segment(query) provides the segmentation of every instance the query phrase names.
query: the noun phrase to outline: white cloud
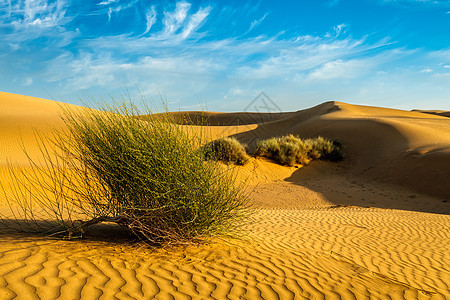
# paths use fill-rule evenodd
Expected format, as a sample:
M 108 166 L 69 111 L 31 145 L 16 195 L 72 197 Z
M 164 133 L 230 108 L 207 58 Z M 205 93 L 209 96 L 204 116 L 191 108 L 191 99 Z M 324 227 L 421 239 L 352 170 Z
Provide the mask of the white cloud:
M 424 73 L 429 73 L 433 72 L 433 70 L 429 68 L 425 68 L 427 69 L 423 69 L 419 72 Z
M 160 58 L 147 56 L 140 59 L 132 64 L 123 58 L 115 58 L 109 53 L 103 51 L 97 54 L 81 53 L 77 58 L 70 54 L 63 55 L 55 59 L 44 74 L 44 78 L 51 82 L 62 82 L 67 92 L 76 93 L 81 89 L 99 88 L 110 88 L 114 86 L 119 89 L 128 86 L 135 86 L 146 87 L 150 82 L 153 86 L 151 92 L 155 93 L 155 86 L 165 90 L 177 91 L 170 95 L 182 96 L 186 90 L 199 92 L 214 80 L 214 74 L 223 67 L 206 58 L 193 57 L 188 55 L 180 55 Z
M 173 42 L 178 43 L 188 38 L 199 29 L 212 10 L 211 6 L 199 8 L 197 12 L 190 14 L 191 4 L 183 1 L 176 3 L 174 10 L 165 10 L 162 19 L 162 23 L 163 27 L 161 31 L 157 32 L 152 32 L 152 27 L 157 21 L 157 14 L 156 9 L 153 5 L 146 13 L 146 29 L 142 35 L 147 35 L 148 37 L 140 39 L 130 39 L 126 36 L 116 36 L 103 39 L 97 39 L 92 41 L 91 45 L 96 44 L 101 40 L 100 44 L 103 43 L 107 43 L 114 48 L 119 48 L 125 46 L 121 43 L 126 43 L 130 42 L 133 46 L 142 47 L 164 47 L 164 42 L 172 43 Z
M 269 41 L 267 40 L 263 41 L 253 40 L 250 44 L 247 55 L 263 52 L 271 55 L 267 58 L 259 61 L 254 65 L 239 67 L 237 71 L 241 78 L 250 79 L 258 79 L 277 78 L 277 80 L 289 80 L 294 77 L 298 78 L 298 74 L 302 73 L 306 74 L 318 69 L 317 78 L 319 78 L 319 69 L 324 67 L 328 63 L 332 63 L 326 67 L 331 68 L 335 63 L 335 71 L 340 62 L 349 61 L 354 63 L 357 61 L 366 61 L 366 65 L 365 69 L 391 59 L 396 54 L 387 52 L 380 52 L 386 55 L 371 56 L 363 57 L 372 50 L 387 45 L 382 41 L 372 45 L 364 43 L 364 39 L 356 40 L 350 38 L 340 39 L 336 37 L 307 37 L 303 38 L 297 38 L 293 41 L 273 40 Z M 404 55 L 404 52 L 398 52 L 397 55 Z M 357 70 L 362 71 L 362 66 Z M 360 56 L 364 56 L 356 60 L 355 59 Z
M 204 25 L 209 23 L 214 8 L 209 6 L 193 9 L 191 4 L 183 1 L 170 6 L 152 6 L 141 8 L 139 17 L 146 20 L 130 34 L 108 35 L 93 38 L 76 40 L 76 51 L 68 51 L 60 46 L 69 43 L 77 33 L 66 31 L 64 24 L 69 20 L 62 5 L 59 10 L 62 17 L 58 19 L 56 3 L 64 1 L 52 1 L 40 14 L 35 6 L 29 13 L 29 20 L 42 19 L 45 15 L 54 16 L 57 25 L 53 27 L 26 25 L 15 27 L 14 34 L 5 36 L 5 45 L 10 49 L 23 50 L 21 41 L 43 35 L 52 35 L 51 40 L 59 43 L 51 53 L 55 58 L 45 61 L 38 76 L 28 82 L 38 87 L 39 81 L 48 81 L 66 94 L 77 94 L 82 89 L 112 93 L 126 86 L 139 86 L 144 95 L 157 95 L 167 91 L 169 100 L 176 101 L 190 97 L 212 97 L 207 100 L 228 98 L 227 105 L 234 102 L 237 108 L 246 99 L 250 100 L 262 89 L 269 93 L 276 91 L 290 95 L 305 91 L 311 101 L 324 101 L 318 97 L 346 95 L 352 92 L 370 95 L 372 90 L 358 83 L 381 74 L 380 78 L 395 78 L 391 71 L 396 61 L 411 54 L 411 52 L 397 47 L 387 39 L 369 43 L 367 36 L 356 39 L 345 33 L 351 30 L 344 24 L 335 25 L 327 35 L 286 36 L 282 33 L 272 36 L 247 37 L 243 35 L 232 37 L 202 39 L 208 32 Z M 450 61 L 450 51 L 444 50 L 433 54 L 434 58 L 428 57 L 428 61 L 414 65 L 434 67 L 435 73 Z M 122 5 L 117 1 L 104 0 L 96 14 L 117 13 L 132 6 L 137 0 Z M 267 15 L 250 23 L 250 30 L 262 23 Z M 339 94 L 349 82 L 355 83 L 356 88 Z M 433 76 L 418 76 L 419 69 L 413 69 L 414 76 L 433 79 Z M 330 88 L 328 94 L 322 91 L 324 83 Z M 1 23 L 9 17 L 0 14 Z M 25 71 L 28 62 L 19 66 Z M 28 83 L 18 80 L 17 85 Z M 11 9 L 11 15 L 18 13 Z
M 406 55 L 405 52 L 390 50 L 377 55 L 370 54 L 374 48 L 386 46 L 386 43 L 367 44 L 364 39 L 356 40 L 351 38 L 310 36 L 299 37 L 287 40 L 270 37 L 263 37 L 201 41 L 188 39 L 182 40 L 171 38 L 155 41 L 155 36 L 159 38 L 160 32 L 148 37 L 134 37 L 126 36 L 104 37 L 91 41 L 87 48 L 95 51 L 77 56 L 69 55 L 61 57 L 48 67 L 49 72 L 43 76 L 53 81 L 63 82 L 66 92 L 76 93 L 80 88 L 98 90 L 97 88 L 133 86 L 145 87 L 141 91 L 156 97 L 167 90 L 169 99 L 176 100 L 191 97 L 195 98 L 200 95 L 231 99 L 241 101 L 233 102 L 236 107 L 246 99 L 252 99 L 261 87 L 279 86 L 280 88 L 299 83 L 310 84 L 324 80 L 346 79 L 360 76 L 395 57 Z M 147 50 L 148 54 L 133 62 L 126 59 Z M 257 60 L 248 60 L 256 55 L 262 57 Z M 118 45 L 126 45 L 125 48 L 114 48 Z M 188 13 L 185 23 L 192 17 Z M 183 51 L 179 51 L 182 44 Z
M 154 6 L 152 6 L 148 11 L 147 9 L 146 16 L 146 29 L 143 35 L 147 34 L 151 29 L 154 24 L 155 24 L 156 20 L 156 11 Z
M 108 0 L 98 3 L 99 6 L 103 6 L 110 5 L 110 4 L 118 2 L 118 0 Z
M 410 4 L 423 5 L 429 5 L 442 6 L 446 7 L 450 6 L 450 1 L 446 0 L 380 0 L 381 3 L 390 4 L 407 4 L 412 5 Z
M 163 32 L 163 36 L 167 37 L 173 34 L 180 28 L 182 24 L 185 20 L 187 16 L 187 14 L 191 6 L 191 4 L 183 1 L 176 3 L 176 7 L 174 11 L 167 11 L 163 14 L 165 15 L 163 21 L 164 27 Z
M 263 36 L 248 38 L 225 38 L 217 40 L 201 40 L 203 34 L 199 31 L 212 11 L 212 7 L 201 7 L 196 11 L 191 11 L 191 4 L 183 1 L 177 3 L 171 10 L 166 8 L 163 15 L 157 17 L 156 7 L 152 6 L 145 12 L 146 26 L 144 33 L 139 36 L 124 35 L 106 36 L 80 41 L 79 46 L 84 51 L 80 54 L 65 53 L 52 61 L 44 77 L 46 81 L 61 82 L 67 89 L 73 91 L 98 87 L 118 86 L 126 84 L 145 86 L 150 82 L 158 85 L 163 89 L 184 90 L 193 93 L 213 89 L 216 84 L 219 89 L 226 89 L 221 95 L 242 96 L 247 93 L 240 94 L 232 88 L 243 83 L 247 90 L 255 91 L 254 84 L 268 80 L 272 83 L 279 82 L 291 82 L 299 78 L 315 81 L 342 78 L 353 78 L 389 59 L 379 54 L 374 60 L 373 49 L 389 46 L 388 42 L 383 40 L 374 44 L 367 43 L 365 37 L 358 39 L 343 36 L 347 25 L 341 23 L 333 28 L 334 33 L 323 36 L 308 35 L 285 39 L 280 35 L 271 37 Z M 163 28 L 155 33 L 153 29 L 157 21 L 161 22 Z M 257 22 L 263 22 L 264 16 Z
M 339 78 L 340 79 L 346 79 L 358 77 L 370 67 L 368 64 L 367 60 L 351 60 L 345 61 L 341 59 L 338 59 L 333 61 L 327 62 L 323 64 L 308 75 L 308 80 L 326 80 Z
M 3 3 L 0 7 L 2 9 L 6 9 L 8 13 L 4 22 L 9 19 L 11 25 L 15 26 L 16 28 L 25 27 L 49 27 L 58 26 L 68 22 L 67 18 L 65 18 L 65 6 L 68 4 L 62 0 L 51 1 L 37 0 L 26 0 L 22 1 L 9 1 L 6 7 Z
M 108 20 L 111 20 L 112 14 L 114 13 L 116 14 L 122 11 L 130 8 L 134 6 L 139 0 L 135 0 L 133 1 L 129 1 L 125 4 L 124 5 L 118 4 L 119 5 L 114 5 L 114 3 L 118 3 L 118 1 L 106 1 L 104 6 L 108 6 L 107 14 L 108 16 Z
M 3 45 L 9 45 L 11 50 L 16 51 L 22 49 L 27 42 L 44 37 L 49 37 L 46 42 L 42 43 L 41 50 L 45 49 L 48 44 L 54 49 L 68 45 L 78 33 L 77 31 L 68 31 L 63 27 L 73 19 L 70 17 L 66 16 L 66 12 L 67 2 L 62 0 L 45 1 L 39 0 L 26 0 L 24 1 L 0 1 L 0 28 L 5 30 L 2 35 L 2 39 Z M 0 42 L 0 49 L 2 47 Z
M 264 21 L 268 14 L 266 14 L 268 13 L 264 14 L 264 16 L 259 19 L 252 21 L 250 26 L 246 33 L 244 33 L 244 35 L 248 33 L 256 27 L 258 26 Z
M 333 27 L 333 33 L 328 33 L 327 32 L 326 37 L 330 37 L 333 36 L 338 37 L 340 35 L 345 33 L 346 31 L 347 25 L 343 23 L 344 24 L 340 24 Z
M 209 14 L 211 10 L 211 7 L 205 7 L 207 8 L 202 8 L 196 13 L 191 16 L 187 24 L 183 29 L 183 30 L 180 35 L 182 39 L 186 39 L 190 34 L 198 28 L 199 28 L 201 24 L 206 18 Z
M 430 58 L 434 60 L 439 60 L 439 63 L 442 64 L 450 62 L 450 49 L 441 49 L 443 50 L 438 50 L 430 52 L 426 55 Z

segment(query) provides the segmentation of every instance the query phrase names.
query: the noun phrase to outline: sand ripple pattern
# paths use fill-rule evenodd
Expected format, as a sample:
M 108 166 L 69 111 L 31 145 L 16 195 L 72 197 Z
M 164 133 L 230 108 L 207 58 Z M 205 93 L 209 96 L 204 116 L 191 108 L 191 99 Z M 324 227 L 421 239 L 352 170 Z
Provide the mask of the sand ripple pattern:
M 415 212 L 375 209 L 364 209 L 347 207 L 309 210 L 260 209 L 252 216 L 248 240 L 236 242 L 219 242 L 210 245 L 167 251 L 152 251 L 145 248 L 98 241 L 65 241 L 0 235 L 0 299 L 204 299 L 208 298 L 227 299 L 450 299 L 450 269 L 449 236 L 450 216 Z

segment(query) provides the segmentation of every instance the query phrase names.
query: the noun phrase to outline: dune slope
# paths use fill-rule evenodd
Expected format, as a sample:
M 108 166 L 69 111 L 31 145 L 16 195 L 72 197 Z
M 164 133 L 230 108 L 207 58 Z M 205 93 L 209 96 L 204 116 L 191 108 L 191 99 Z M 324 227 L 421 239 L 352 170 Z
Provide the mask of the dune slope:
M 61 129 L 63 123 L 61 119 L 62 109 L 81 109 L 80 107 L 49 100 L 25 96 L 2 92 L 0 94 L 0 167 L 6 166 L 8 161 L 20 165 L 28 165 L 29 161 L 21 148 L 26 148 L 28 154 L 33 158 L 38 158 L 40 153 L 36 137 L 36 132 L 46 137 L 50 137 L 55 129 Z
M 400 185 L 418 193 L 434 196 L 450 200 L 450 169 L 444 166 L 450 165 L 450 122 L 448 118 L 434 115 L 391 109 L 353 105 L 337 102 L 328 102 L 312 108 L 294 113 L 286 113 L 285 117 L 280 117 L 276 120 L 258 125 L 257 129 L 236 135 L 241 140 L 248 143 L 252 149 L 256 140 L 293 133 L 305 138 L 320 135 L 333 139 L 339 139 L 344 145 L 347 156 L 344 173 L 350 177 L 359 178 Z

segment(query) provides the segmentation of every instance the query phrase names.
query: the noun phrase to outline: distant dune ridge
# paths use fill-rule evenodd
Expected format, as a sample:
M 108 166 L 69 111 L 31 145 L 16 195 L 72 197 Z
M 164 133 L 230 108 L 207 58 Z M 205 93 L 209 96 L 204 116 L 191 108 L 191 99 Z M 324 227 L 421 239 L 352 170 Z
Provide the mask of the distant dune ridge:
M 440 168 L 450 164 L 450 121 L 444 117 L 392 109 L 354 105 L 334 101 L 321 104 L 312 108 L 295 112 L 268 114 L 242 113 L 214 113 L 186 112 L 185 115 L 192 117 L 197 121 L 199 115 L 208 117 L 210 125 L 248 125 L 256 121 L 261 121 L 256 129 L 235 135 L 240 140 L 249 144 L 250 148 L 254 148 L 255 137 L 262 139 L 290 134 L 295 134 L 307 138 L 320 135 L 333 139 L 338 139 L 344 144 L 350 161 L 348 172 L 352 175 L 365 177 L 387 183 L 393 183 L 401 185 L 421 193 L 450 198 L 450 168 Z M 184 114 L 179 112 L 177 116 Z
M 236 167 L 240 177 L 248 178 L 253 188 L 251 197 L 256 211 L 248 227 L 248 239 L 180 249 L 154 251 L 129 245 L 120 228 L 108 224 L 98 225 L 99 238 L 80 242 L 43 239 L 6 230 L 0 233 L 0 299 L 51 299 L 58 298 L 109 299 L 114 297 L 139 299 L 181 297 L 230 299 L 249 298 L 299 298 L 304 299 L 333 298 L 449 299 L 450 237 L 446 229 L 450 228 L 450 122 L 446 112 L 407 111 L 347 104 L 340 102 L 327 102 L 311 108 L 294 112 L 271 114 L 180 112 L 172 113 L 181 124 L 190 119 L 190 125 L 202 126 L 205 116 L 213 138 L 231 135 L 255 149 L 255 140 L 292 134 L 305 138 L 320 136 L 341 140 L 347 159 L 338 163 L 319 161 L 301 168 L 281 166 L 266 159 L 252 159 L 245 166 Z M 20 167 L 28 167 L 28 160 L 21 150 L 22 143 L 33 159 L 40 157 L 33 132 L 49 135 L 64 124 L 60 118 L 61 104 L 54 101 L 0 92 L 0 181 L 6 183 L 8 161 L 14 162 Z M 7 210 L 3 197 L 0 192 L 0 210 Z M 84 109 L 74 105 L 63 105 L 67 109 Z
M 414 109 L 411 111 L 424 113 L 437 115 L 446 117 L 450 117 L 450 111 L 438 110 L 424 110 Z

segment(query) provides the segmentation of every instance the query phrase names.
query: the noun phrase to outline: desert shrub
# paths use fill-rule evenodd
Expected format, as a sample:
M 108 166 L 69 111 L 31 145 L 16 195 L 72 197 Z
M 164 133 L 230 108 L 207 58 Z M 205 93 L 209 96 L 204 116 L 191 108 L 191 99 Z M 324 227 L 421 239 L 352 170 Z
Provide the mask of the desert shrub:
M 333 146 L 331 150 L 324 153 L 324 159 L 329 160 L 335 162 L 343 160 L 345 157 L 344 151 L 342 149 L 342 144 L 341 142 L 337 140 L 333 140 Z
M 244 165 L 248 162 L 250 158 L 246 151 L 246 146 L 234 138 L 226 137 L 212 141 L 208 143 L 199 150 L 203 152 L 203 154 L 206 160 L 212 160 L 221 161 L 230 164 Z
M 54 220 L 60 225 L 49 228 L 49 232 L 63 232 L 67 236 L 83 236 L 87 227 L 100 222 L 115 222 L 147 242 L 159 244 L 191 242 L 222 235 L 233 235 L 245 219 L 247 199 L 242 186 L 236 183 L 234 174 L 217 167 L 217 162 L 211 161 L 206 162 L 198 150 L 202 138 L 195 130 L 187 131 L 174 123 L 169 113 L 159 113 L 156 118 L 148 111 L 141 111 L 131 104 L 118 107 L 107 107 L 100 111 L 91 109 L 81 111 L 65 110 L 63 119 L 67 129 L 56 131 L 51 143 L 47 143 L 46 137 L 41 137 L 42 164 L 30 160 L 32 171 L 21 170 L 19 175 L 12 170 L 12 190 L 16 193 L 6 195 L 15 218 L 30 220 L 36 224 L 34 228 L 40 230 L 41 220 Z M 136 117 L 146 114 L 145 120 Z
M 272 138 L 258 141 L 256 147 L 255 155 L 257 156 L 270 158 L 282 164 L 286 164 L 290 166 L 297 164 L 308 164 L 311 160 L 318 159 L 337 161 L 342 160 L 344 156 L 342 151 L 342 147 L 340 143 L 336 141 L 332 141 L 319 136 L 316 138 L 303 140 L 300 138 L 293 135 L 283 136 L 284 137 Z
M 278 159 L 281 149 L 280 143 L 278 138 L 269 138 L 271 139 L 261 140 L 257 141 L 257 145 L 255 153 L 256 156 L 266 157 L 271 159 L 278 160 Z

